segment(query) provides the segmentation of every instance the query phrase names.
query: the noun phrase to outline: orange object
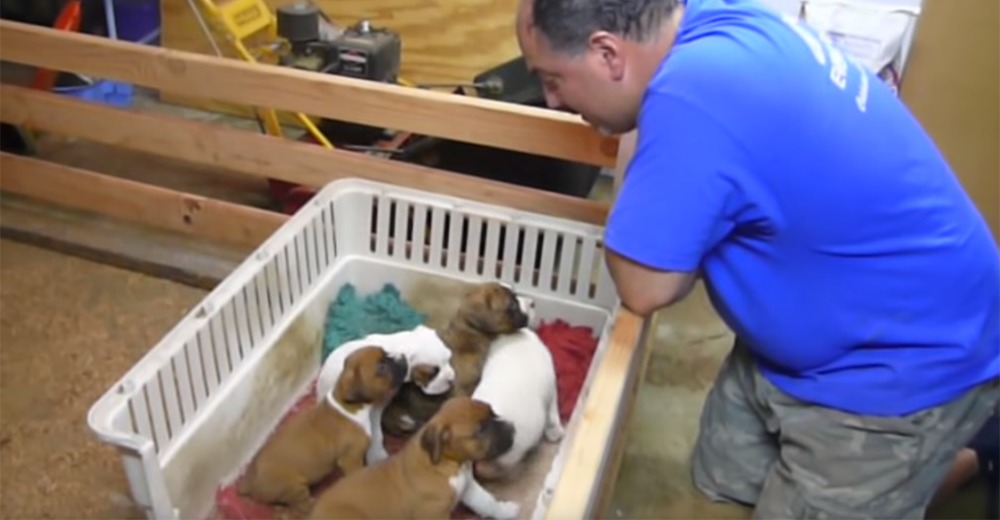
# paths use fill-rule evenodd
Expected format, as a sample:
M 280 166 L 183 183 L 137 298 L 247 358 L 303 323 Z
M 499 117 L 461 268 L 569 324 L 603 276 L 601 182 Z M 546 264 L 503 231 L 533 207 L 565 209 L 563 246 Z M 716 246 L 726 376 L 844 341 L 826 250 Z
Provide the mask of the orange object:
M 69 0 L 62 9 L 55 22 L 53 27 L 58 30 L 77 32 L 80 28 L 82 13 L 81 0 Z M 48 69 L 39 68 L 36 72 L 32 86 L 36 89 L 50 91 L 54 88 L 58 72 Z

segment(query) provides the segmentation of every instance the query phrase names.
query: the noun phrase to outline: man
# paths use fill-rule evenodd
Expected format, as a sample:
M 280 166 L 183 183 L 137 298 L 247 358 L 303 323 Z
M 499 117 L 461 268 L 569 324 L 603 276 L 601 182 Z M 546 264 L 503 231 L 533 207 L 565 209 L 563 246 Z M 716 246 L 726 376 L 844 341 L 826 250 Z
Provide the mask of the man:
M 518 38 L 528 66 L 540 75 L 549 106 L 573 111 L 606 134 L 639 130 L 636 148 L 606 225 L 606 261 L 623 305 L 644 317 L 685 297 L 700 274 L 716 309 L 738 338 L 706 401 L 692 463 L 695 486 L 714 500 L 753 504 L 757 518 L 919 518 L 962 447 L 997 406 L 1000 361 L 1000 255 L 986 225 L 934 144 L 889 88 L 814 31 L 751 0 L 522 0 L 517 22 Z

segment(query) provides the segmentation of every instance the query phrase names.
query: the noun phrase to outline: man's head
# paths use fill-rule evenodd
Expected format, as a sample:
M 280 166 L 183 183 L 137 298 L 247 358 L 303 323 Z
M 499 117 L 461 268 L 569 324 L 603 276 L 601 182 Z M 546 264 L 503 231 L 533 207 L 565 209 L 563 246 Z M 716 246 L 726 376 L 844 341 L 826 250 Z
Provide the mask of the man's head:
M 528 67 L 540 75 L 548 107 L 576 112 L 601 132 L 614 134 L 627 132 L 635 128 L 641 101 L 649 80 L 672 45 L 683 8 L 681 0 L 521 0 L 517 16 L 517 37 Z

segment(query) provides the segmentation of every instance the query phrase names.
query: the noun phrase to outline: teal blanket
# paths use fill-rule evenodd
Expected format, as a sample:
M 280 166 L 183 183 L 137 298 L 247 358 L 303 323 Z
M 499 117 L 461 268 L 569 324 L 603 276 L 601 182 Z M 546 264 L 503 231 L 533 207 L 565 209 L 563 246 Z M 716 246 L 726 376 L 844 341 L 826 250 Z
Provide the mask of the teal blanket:
M 427 316 L 418 312 L 403 301 L 399 291 L 393 284 L 385 284 L 380 291 L 362 296 L 358 295 L 357 290 L 352 284 L 347 284 L 340 289 L 337 296 L 331 303 L 327 311 L 322 354 L 324 360 L 335 349 L 342 344 L 375 333 L 388 334 L 410 329 L 425 322 Z

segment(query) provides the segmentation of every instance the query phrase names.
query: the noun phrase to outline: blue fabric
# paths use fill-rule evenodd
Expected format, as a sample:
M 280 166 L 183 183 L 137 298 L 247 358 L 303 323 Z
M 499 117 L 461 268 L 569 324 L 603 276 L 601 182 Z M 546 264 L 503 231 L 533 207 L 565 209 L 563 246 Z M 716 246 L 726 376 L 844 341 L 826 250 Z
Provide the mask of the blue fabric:
M 793 397 L 850 412 L 874 415 L 901 415 L 943 403 L 1000 372 L 1000 256 L 986 223 L 929 137 L 884 83 L 811 32 L 752 0 L 689 0 L 675 46 L 658 70 L 642 102 L 636 151 L 607 222 L 605 241 L 609 248 L 640 263 L 665 270 L 686 271 L 701 270 L 714 305 L 730 327 L 749 345 L 765 377 Z

